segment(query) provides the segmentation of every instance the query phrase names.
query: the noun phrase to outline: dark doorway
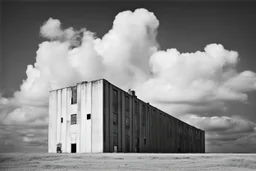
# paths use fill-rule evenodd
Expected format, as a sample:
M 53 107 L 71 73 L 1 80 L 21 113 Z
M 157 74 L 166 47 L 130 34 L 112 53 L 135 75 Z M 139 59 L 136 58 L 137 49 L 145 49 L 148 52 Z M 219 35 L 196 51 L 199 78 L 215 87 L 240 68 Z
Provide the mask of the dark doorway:
M 71 144 L 71 153 L 76 153 L 76 144 Z

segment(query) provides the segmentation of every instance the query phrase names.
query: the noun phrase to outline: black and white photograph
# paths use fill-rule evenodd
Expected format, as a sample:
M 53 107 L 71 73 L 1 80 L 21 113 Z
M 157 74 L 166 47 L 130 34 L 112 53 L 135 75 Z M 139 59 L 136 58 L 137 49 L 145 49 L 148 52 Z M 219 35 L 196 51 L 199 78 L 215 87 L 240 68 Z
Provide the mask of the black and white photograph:
M 256 165 L 256 1 L 252 0 L 0 0 L 0 171 L 44 171 L 48 170 L 61 171 L 67 170 L 76 171 L 90 170 L 95 171 L 171 171 L 256 171 Z

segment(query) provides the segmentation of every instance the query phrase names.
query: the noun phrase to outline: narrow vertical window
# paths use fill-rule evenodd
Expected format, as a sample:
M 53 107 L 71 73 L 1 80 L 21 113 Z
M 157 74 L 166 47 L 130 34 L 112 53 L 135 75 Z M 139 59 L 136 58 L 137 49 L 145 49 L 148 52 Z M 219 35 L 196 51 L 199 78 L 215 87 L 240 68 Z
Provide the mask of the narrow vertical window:
M 63 123 L 63 117 L 61 117 L 61 123 Z
M 139 136 L 140 132 L 140 125 L 139 127 L 140 123 L 140 119 L 139 106 L 139 101 L 135 101 L 135 116 L 137 121 L 136 125 L 137 123 L 136 135 Z
M 130 108 L 129 97 L 127 96 L 125 96 L 125 126 L 128 130 L 130 126 L 130 111 L 129 113 Z
M 77 87 L 75 86 L 71 88 L 71 104 L 76 104 L 77 102 Z
M 76 124 L 77 124 L 77 115 L 76 114 L 72 114 L 71 117 L 71 125 Z
M 125 117 L 125 124 L 126 128 L 129 128 L 130 126 L 130 119 L 127 117 Z
M 142 125 L 145 126 L 146 118 L 146 109 L 144 104 L 142 107 Z
M 113 89 L 113 111 L 114 113 L 118 113 L 118 99 L 117 90 Z
M 118 121 L 117 116 L 118 115 L 114 113 L 113 116 L 113 124 L 116 125 Z
M 118 124 L 118 95 L 117 90 L 113 89 L 113 100 L 112 98 L 113 102 L 113 124 L 116 125 Z
M 125 107 L 126 111 L 129 111 L 130 106 L 129 103 L 129 97 L 127 96 L 125 96 Z
M 139 105 L 137 101 L 135 101 L 135 110 L 137 116 L 139 113 Z

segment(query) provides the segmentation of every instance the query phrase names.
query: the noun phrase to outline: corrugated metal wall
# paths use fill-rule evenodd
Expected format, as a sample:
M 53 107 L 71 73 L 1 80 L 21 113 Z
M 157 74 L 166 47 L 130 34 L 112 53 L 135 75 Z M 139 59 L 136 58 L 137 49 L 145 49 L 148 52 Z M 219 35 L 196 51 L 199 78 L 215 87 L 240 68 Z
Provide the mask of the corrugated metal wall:
M 160 153 L 175 153 L 179 152 L 188 153 L 205 153 L 205 142 L 204 131 L 196 128 L 181 121 L 142 101 L 135 96 L 128 93 L 122 90 L 105 80 L 103 82 L 103 130 L 104 152 L 113 152 L 117 149 L 117 152 L 137 152 Z

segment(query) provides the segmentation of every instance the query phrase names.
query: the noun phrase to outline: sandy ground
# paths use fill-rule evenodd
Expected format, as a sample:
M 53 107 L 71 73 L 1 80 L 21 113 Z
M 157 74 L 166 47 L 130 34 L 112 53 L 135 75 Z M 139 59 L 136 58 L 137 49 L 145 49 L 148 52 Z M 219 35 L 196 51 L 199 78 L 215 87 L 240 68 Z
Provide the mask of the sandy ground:
M 11 171 L 22 170 L 26 171 L 35 170 L 57 170 L 61 171 L 68 170 L 124 170 L 126 171 L 131 170 L 151 170 L 153 171 L 158 170 L 187 171 L 252 171 L 256 171 L 256 154 L 135 154 L 131 153 L 127 154 L 114 153 L 108 154 L 68 154 L 28 153 L 8 153 L 4 154 L 0 154 L 0 170 L 13 170 Z

